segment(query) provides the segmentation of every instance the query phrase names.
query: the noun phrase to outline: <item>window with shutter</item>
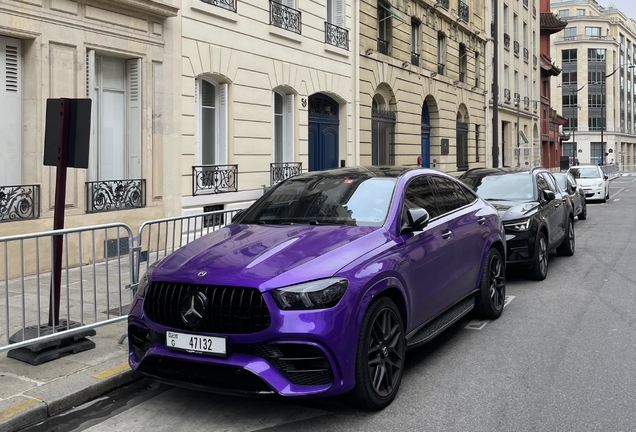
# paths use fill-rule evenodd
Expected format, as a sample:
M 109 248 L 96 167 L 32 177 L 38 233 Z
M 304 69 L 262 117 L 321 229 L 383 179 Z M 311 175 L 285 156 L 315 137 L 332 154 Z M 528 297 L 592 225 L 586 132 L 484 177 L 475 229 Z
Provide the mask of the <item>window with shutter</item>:
M 127 63 L 127 128 L 128 178 L 133 179 L 142 179 L 142 113 L 141 82 L 142 66 L 141 59 L 129 59 Z
M 228 161 L 228 134 L 227 130 L 228 116 L 228 85 L 224 83 L 218 84 L 206 78 L 197 78 L 195 82 L 196 123 L 197 127 L 195 138 L 197 157 L 197 163 L 201 165 L 226 165 Z
M 22 174 L 21 170 L 22 162 L 22 74 L 21 41 L 14 39 L 0 36 L 0 130 L 2 134 L 0 141 L 0 185 L 17 185 L 22 183 Z
M 277 163 L 290 162 L 294 162 L 294 131 L 295 127 L 294 120 L 294 94 L 284 94 L 275 90 L 273 93 L 274 103 L 274 120 L 273 135 L 274 147 L 273 161 Z

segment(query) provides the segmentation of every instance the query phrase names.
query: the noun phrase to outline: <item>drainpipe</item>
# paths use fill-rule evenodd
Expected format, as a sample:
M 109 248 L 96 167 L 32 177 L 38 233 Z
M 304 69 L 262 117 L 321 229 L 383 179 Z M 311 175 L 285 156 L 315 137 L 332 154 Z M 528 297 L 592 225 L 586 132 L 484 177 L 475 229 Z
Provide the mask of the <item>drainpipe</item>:
M 354 129 L 354 145 L 355 153 L 354 155 L 355 165 L 360 166 L 360 81 L 360 13 L 360 0 L 354 0 L 353 17 L 354 43 L 353 56 L 353 60 L 352 64 L 353 68 L 354 90 L 354 113 L 353 117 Z

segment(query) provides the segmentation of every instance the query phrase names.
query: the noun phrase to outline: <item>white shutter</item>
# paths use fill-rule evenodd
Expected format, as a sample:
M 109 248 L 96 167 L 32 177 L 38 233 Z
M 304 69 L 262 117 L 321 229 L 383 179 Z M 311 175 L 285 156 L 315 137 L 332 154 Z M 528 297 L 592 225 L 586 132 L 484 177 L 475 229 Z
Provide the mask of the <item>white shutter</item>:
M 142 178 L 142 59 L 129 59 L 127 62 L 127 137 L 128 162 L 128 173 L 127 177 L 130 179 L 138 179 Z
M 88 181 L 97 180 L 97 157 L 98 151 L 97 146 L 98 117 L 99 109 L 97 105 L 98 102 L 95 94 L 96 90 L 95 50 L 88 50 L 86 58 L 86 97 L 92 99 L 91 126 L 89 150 L 89 166 L 87 174 Z
M 334 12 L 335 18 L 336 19 L 332 22 L 337 26 L 343 28 L 345 27 L 345 0 L 333 0 L 335 4 Z
M 294 162 L 294 135 L 295 125 L 294 106 L 295 94 L 289 94 L 284 97 L 285 102 L 284 111 L 284 123 L 283 158 L 283 162 Z
M 22 183 L 22 174 L 21 170 L 22 162 L 22 74 L 21 41 L 19 40 L 0 36 L 0 156 L 0 186 L 16 185 Z
M 195 153 L 196 157 L 195 161 L 197 165 L 201 165 L 203 157 L 202 154 L 201 141 L 202 127 L 202 111 L 200 103 L 201 98 L 200 97 L 200 80 L 197 78 L 195 78 L 194 100 L 195 106 Z
M 224 165 L 228 163 L 228 88 L 228 84 L 221 84 L 217 86 L 219 102 L 217 111 L 218 113 L 218 139 L 215 146 L 216 147 L 217 165 Z

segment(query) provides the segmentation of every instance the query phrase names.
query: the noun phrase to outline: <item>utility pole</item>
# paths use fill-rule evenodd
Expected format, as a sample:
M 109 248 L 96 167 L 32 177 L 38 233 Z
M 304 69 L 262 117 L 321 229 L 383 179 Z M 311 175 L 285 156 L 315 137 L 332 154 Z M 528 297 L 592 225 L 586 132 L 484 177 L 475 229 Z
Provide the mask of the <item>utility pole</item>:
M 498 137 L 498 101 L 499 97 L 498 74 L 499 55 L 498 51 L 499 29 L 498 23 L 499 19 L 499 15 L 498 11 L 499 7 L 499 1 L 492 2 L 494 9 L 493 21 L 492 26 L 494 26 L 493 49 L 494 49 L 493 64 L 493 82 L 492 84 L 493 100 L 492 137 L 493 141 L 492 147 L 493 163 L 493 167 L 499 167 L 498 158 L 499 158 Z
M 517 126 L 516 124 L 517 132 L 517 167 L 520 167 L 520 95 L 521 94 L 517 93 L 516 102 L 516 120 Z

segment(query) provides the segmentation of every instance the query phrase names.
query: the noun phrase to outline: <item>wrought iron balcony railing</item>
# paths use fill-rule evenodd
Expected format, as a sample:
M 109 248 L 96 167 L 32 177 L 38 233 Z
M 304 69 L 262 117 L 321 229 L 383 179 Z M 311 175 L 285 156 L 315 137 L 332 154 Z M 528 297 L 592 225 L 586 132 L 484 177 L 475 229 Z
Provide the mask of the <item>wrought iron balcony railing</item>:
M 385 40 L 378 38 L 377 41 L 377 51 L 382 54 L 387 55 L 388 55 L 389 47 L 389 42 Z
M 325 43 L 347 50 L 349 50 L 349 30 L 335 25 L 325 21 Z
M 491 37 L 494 37 L 495 36 L 496 28 L 495 24 L 493 21 L 491 24 Z
M 509 89 L 504 89 L 504 99 L 506 103 L 510 103 L 511 97 L 511 93 Z
M 439 5 L 447 10 L 449 9 L 450 1 L 448 0 L 437 0 L 437 4 L 439 4 Z
M 524 107 L 525 109 L 529 109 L 530 105 L 530 98 L 526 96 L 525 98 L 524 96 Z
M 536 113 L 538 110 L 538 103 L 537 101 L 533 101 L 533 111 Z
M 534 6 L 532 8 L 532 12 L 534 18 L 536 15 L 536 7 Z
M 279 163 L 270 163 L 270 185 L 272 186 L 286 179 L 302 173 L 302 162 L 283 162 Z
M 462 0 L 459 0 L 458 8 L 459 18 L 461 20 L 467 23 L 468 23 L 469 19 L 469 5 Z
M 236 13 L 237 9 L 236 8 L 237 0 L 200 0 L 204 3 L 210 4 Z
M 524 60 L 526 63 L 529 62 L 529 50 L 526 48 L 524 48 L 523 51 L 523 56 Z
M 419 66 L 420 64 L 420 54 L 418 53 L 411 52 L 411 63 L 415 66 Z
M 510 36 L 506 33 L 504 33 L 504 44 L 505 48 L 509 49 L 510 45 Z
M 94 181 L 85 183 L 86 195 L 86 213 L 92 213 L 105 212 L 138 208 L 142 208 L 146 206 L 146 179 L 125 179 L 122 180 Z
M 201 165 L 199 166 L 192 166 L 193 174 L 192 192 L 193 196 L 207 194 L 215 194 L 227 192 L 238 192 L 238 165 Z
M 17 185 L 15 186 L 0 186 L 0 222 L 23 220 L 36 219 L 40 217 L 40 185 Z
M 465 82 L 465 72 L 459 72 L 459 81 L 461 82 Z
M 437 71 L 439 75 L 443 75 L 444 73 L 445 68 L 444 64 L 438 64 L 437 67 Z
M 519 55 L 520 51 L 520 46 L 519 42 L 515 40 L 513 44 L 513 50 L 515 55 Z
M 538 63 L 538 59 L 536 55 L 533 55 L 533 65 L 536 67 Z
M 270 24 L 295 33 L 300 34 L 302 29 L 301 12 L 297 10 L 279 3 L 274 0 L 270 0 Z
M 513 96 L 513 99 L 516 107 L 518 104 L 520 107 L 521 101 L 520 94 L 516 92 L 515 92 Z
M 526 7 L 528 7 L 529 3 L 529 0 L 523 0 L 523 5 Z

